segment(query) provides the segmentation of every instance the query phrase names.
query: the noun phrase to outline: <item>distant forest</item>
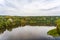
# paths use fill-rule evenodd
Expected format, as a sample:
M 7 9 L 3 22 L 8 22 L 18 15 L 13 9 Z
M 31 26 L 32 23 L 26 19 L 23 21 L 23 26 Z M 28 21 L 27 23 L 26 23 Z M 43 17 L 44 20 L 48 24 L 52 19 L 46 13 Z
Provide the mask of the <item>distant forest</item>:
M 55 25 L 55 20 L 60 19 L 60 16 L 0 16 L 0 23 L 1 21 L 0 25 L 2 22 L 8 22 L 10 18 L 13 22 L 11 23 L 15 23 L 20 26 L 30 25 L 33 26 L 55 26 L 56 24 Z
M 55 25 L 55 20 L 60 19 L 60 16 L 23 16 L 25 17 L 20 17 L 21 19 L 21 25 L 25 25 L 38 26 L 55 26 L 56 24 Z M 23 22 L 24 20 L 25 22 L 26 23 Z

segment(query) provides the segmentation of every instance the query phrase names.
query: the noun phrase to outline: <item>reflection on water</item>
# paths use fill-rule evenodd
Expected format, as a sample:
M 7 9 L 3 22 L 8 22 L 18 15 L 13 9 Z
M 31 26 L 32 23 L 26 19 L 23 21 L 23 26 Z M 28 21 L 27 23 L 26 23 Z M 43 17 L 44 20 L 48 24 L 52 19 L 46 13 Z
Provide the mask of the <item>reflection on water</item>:
M 0 30 L 2 32 L 4 33 L 0 34 L 0 39 L 3 40 L 10 40 L 15 39 L 15 40 L 19 39 L 17 40 L 24 39 L 40 39 L 43 40 L 41 39 L 45 40 L 43 39 L 50 40 L 52 39 L 53 40 L 53 37 L 49 35 L 47 35 L 47 32 L 50 30 L 56 28 L 54 27 L 50 27 L 46 26 L 48 27 L 42 26 L 43 27 L 35 26 L 37 27 L 33 26 L 34 27 L 30 26 L 26 26 L 24 27 L 20 27 L 12 29 L 12 31 L 9 31 L 4 29 Z M 3 32 L 3 31 L 4 31 L 5 32 Z

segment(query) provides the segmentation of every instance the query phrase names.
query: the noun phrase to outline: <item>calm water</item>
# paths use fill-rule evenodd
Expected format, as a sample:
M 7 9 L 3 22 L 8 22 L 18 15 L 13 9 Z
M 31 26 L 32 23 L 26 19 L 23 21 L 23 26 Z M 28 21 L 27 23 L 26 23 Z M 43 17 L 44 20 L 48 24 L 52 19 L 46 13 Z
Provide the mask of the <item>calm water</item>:
M 42 27 L 36 26 L 24 26 L 26 27 L 21 27 L 15 28 L 11 31 L 7 31 L 9 30 L 4 31 L 4 33 L 0 34 L 0 40 L 14 40 L 27 39 L 35 39 L 48 40 L 54 40 L 56 39 L 51 36 L 47 34 L 48 31 L 55 28 L 54 26 L 50 27 L 52 26 L 48 27 L 50 26 L 40 26 Z

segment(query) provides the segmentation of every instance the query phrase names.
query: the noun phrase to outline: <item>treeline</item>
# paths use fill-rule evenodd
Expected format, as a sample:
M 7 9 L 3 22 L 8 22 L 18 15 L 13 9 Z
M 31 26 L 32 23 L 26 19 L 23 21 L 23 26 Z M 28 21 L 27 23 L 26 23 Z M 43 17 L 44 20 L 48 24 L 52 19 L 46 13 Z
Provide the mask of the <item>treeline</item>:
M 0 23 L 1 21 L 0 26 L 4 25 L 5 26 L 15 25 L 16 26 L 23 26 L 27 25 L 36 26 L 54 26 L 55 24 L 55 20 L 60 19 L 60 16 L 0 16 Z
M 0 31 L 1 33 L 5 31 L 6 29 L 10 31 L 13 29 L 11 28 L 15 28 L 20 26 L 21 27 L 26 26 L 24 25 L 37 26 L 55 26 L 56 24 L 55 25 L 55 20 L 60 19 L 60 16 L 0 16 Z
M 55 20 L 60 19 L 60 16 L 23 16 L 25 17 L 21 17 L 21 25 L 25 25 L 38 26 L 55 26 Z

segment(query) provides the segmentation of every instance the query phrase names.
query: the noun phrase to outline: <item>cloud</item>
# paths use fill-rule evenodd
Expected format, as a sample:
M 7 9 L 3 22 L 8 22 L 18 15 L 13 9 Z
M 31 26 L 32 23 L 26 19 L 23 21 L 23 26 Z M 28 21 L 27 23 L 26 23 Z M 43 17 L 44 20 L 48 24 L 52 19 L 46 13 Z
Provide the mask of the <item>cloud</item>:
M 55 15 L 59 16 L 60 14 L 59 15 L 60 11 L 60 0 L 5 0 L 0 3 L 1 4 L 0 7 L 0 13 L 2 13 L 4 15 L 11 15 L 24 16 L 46 16 L 44 15 L 49 16 L 47 15 L 51 16 L 54 15 L 52 16 L 57 16 Z M 1 12 L 1 10 L 2 10 L 2 11 Z

